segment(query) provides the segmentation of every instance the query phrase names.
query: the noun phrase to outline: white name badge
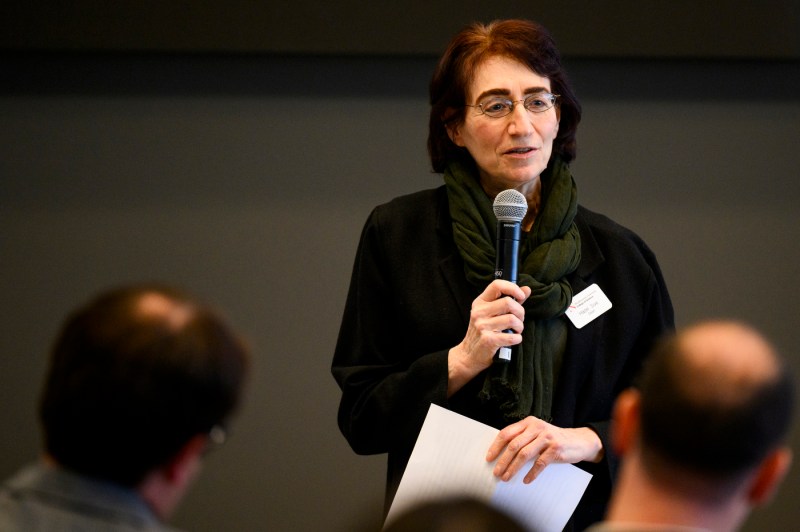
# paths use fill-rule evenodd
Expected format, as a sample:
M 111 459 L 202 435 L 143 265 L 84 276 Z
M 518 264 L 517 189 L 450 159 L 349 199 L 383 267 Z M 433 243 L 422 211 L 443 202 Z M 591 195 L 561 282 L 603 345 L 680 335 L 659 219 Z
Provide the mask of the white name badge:
M 576 328 L 580 329 L 607 311 L 612 308 L 612 304 L 597 284 L 593 284 L 578 294 L 573 296 L 573 300 L 565 313 Z

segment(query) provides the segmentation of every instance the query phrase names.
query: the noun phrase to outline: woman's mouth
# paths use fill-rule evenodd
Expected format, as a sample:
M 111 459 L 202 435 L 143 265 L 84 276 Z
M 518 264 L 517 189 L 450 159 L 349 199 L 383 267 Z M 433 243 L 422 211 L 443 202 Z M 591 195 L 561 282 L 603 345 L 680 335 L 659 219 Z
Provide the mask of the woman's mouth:
M 530 153 L 534 151 L 534 148 L 530 147 L 517 147 L 506 151 L 505 154 L 514 155 L 522 155 Z

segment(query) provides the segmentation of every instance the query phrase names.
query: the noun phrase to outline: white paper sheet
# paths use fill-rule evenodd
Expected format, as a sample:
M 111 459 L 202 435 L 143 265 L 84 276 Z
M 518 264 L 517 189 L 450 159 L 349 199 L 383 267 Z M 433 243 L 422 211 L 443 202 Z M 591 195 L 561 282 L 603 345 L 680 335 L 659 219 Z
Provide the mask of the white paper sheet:
M 485 461 L 486 452 L 499 431 L 493 428 L 435 405 L 431 405 L 386 520 L 387 523 L 417 503 L 427 500 L 458 496 L 469 496 L 486 501 L 508 512 L 529 528 L 538 532 L 556 532 L 561 531 L 577 505 L 591 478 L 590 474 L 570 464 L 551 464 L 530 484 L 524 484 L 525 468 L 506 483 L 499 480 L 491 473 L 495 464 Z

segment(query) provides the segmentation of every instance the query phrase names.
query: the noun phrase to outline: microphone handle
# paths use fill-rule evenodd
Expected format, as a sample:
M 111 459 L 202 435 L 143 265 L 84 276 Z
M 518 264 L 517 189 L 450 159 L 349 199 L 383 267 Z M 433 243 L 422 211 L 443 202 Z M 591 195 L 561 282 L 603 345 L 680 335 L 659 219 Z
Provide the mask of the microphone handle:
M 507 280 L 516 284 L 518 277 L 518 262 L 520 231 L 520 222 L 513 222 L 498 220 L 497 225 L 497 251 L 495 277 L 497 279 Z M 512 354 L 516 351 L 515 346 L 506 346 L 500 348 L 495 356 L 495 360 L 502 363 L 507 363 L 511 360 Z M 509 333 L 514 332 L 510 329 L 503 332 Z
M 500 279 L 507 280 L 516 284 L 518 277 L 518 261 L 520 230 L 520 222 L 512 222 L 498 221 L 497 226 L 497 252 L 495 278 Z

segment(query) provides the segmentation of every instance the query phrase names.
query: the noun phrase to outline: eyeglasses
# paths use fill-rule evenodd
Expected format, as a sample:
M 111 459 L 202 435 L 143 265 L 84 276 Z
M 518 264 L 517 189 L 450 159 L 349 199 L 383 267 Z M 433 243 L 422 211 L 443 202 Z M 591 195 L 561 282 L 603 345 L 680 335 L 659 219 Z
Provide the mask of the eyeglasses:
M 208 431 L 206 446 L 204 453 L 205 455 L 221 447 L 228 439 L 228 434 L 226 429 L 220 425 L 215 425 Z
M 530 95 L 523 99 L 514 101 L 498 96 L 489 96 L 476 105 L 466 105 L 466 107 L 474 107 L 480 109 L 480 113 L 492 118 L 500 118 L 509 115 L 514 109 L 517 103 L 522 102 L 525 109 L 533 113 L 541 113 L 548 110 L 554 106 L 559 96 L 559 95 L 546 92 L 539 92 Z

